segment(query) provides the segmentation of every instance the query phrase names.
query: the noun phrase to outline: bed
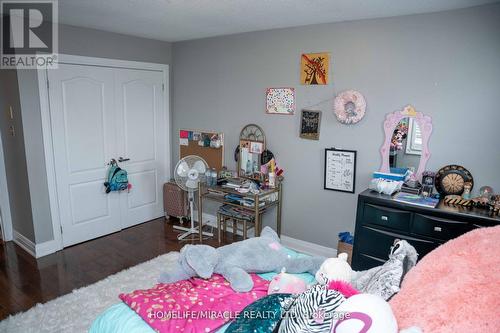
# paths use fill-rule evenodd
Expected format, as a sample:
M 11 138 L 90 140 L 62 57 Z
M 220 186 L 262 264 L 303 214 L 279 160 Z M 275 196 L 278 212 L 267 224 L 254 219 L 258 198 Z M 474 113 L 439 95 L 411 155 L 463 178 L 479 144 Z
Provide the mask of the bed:
M 139 315 L 123 302 L 118 302 L 107 309 L 96 318 L 90 328 L 89 333 L 115 333 L 119 332 L 136 333 L 153 333 L 155 332 Z M 301 274 L 293 274 L 304 280 L 308 284 L 312 283 L 316 280 L 313 275 L 306 273 Z M 258 275 L 263 278 L 270 281 L 277 273 L 267 273 Z M 304 255 L 291 250 L 287 250 L 291 256 L 302 256 Z M 217 330 L 217 333 L 224 333 L 229 323 Z M 118 296 L 116 301 L 119 301 Z
M 476 229 L 446 243 L 429 253 L 405 276 L 399 292 L 389 301 L 400 328 L 407 328 L 411 326 L 418 326 L 425 332 L 442 333 L 465 332 L 471 333 L 500 332 L 500 318 L 497 311 L 500 306 L 500 256 L 500 226 Z M 136 313 L 123 303 L 116 303 L 96 318 L 90 329 L 90 333 L 114 333 L 118 332 L 141 333 L 155 332 Z M 296 274 L 310 284 L 315 278 L 309 274 Z M 275 273 L 259 274 L 263 279 L 271 280 Z M 224 332 L 227 325 L 218 329 L 218 333 Z M 302 255 L 289 251 L 292 256 Z

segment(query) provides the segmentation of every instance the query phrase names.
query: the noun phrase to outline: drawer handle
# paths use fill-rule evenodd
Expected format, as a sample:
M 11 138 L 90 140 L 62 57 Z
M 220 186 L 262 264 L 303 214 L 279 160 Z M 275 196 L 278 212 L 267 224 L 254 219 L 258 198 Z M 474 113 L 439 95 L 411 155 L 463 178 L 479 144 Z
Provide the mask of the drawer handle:
M 386 221 L 388 221 L 390 219 L 386 216 L 381 216 L 381 220 Z
M 439 232 L 443 231 L 442 230 L 442 228 L 440 227 L 434 227 L 434 231 Z

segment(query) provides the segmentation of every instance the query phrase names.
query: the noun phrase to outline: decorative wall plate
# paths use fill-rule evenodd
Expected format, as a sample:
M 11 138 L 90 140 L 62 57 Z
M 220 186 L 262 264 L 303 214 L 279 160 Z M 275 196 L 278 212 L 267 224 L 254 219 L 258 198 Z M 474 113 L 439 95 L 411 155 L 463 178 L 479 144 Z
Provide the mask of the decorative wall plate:
M 247 125 L 241 130 L 240 135 L 240 140 L 254 141 L 261 142 L 265 142 L 265 136 L 263 131 L 260 126 L 254 124 L 251 124 Z
M 461 195 L 464 190 L 464 184 L 467 182 L 471 182 L 473 188 L 473 178 L 471 174 L 468 170 L 461 166 L 457 165 L 447 165 L 439 170 L 436 175 L 435 182 L 436 180 L 436 188 L 439 193 L 443 195 Z
M 342 92 L 337 95 L 334 101 L 334 112 L 336 117 L 338 121 L 344 124 L 354 124 L 360 121 L 364 117 L 366 108 L 366 102 L 364 96 L 360 92 L 353 90 L 348 90 Z

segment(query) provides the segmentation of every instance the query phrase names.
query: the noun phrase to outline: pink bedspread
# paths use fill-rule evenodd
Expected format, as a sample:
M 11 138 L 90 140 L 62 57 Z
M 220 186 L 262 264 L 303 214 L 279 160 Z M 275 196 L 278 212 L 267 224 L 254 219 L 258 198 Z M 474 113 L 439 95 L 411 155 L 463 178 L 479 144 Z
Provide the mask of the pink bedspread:
M 214 275 L 209 279 L 194 278 L 170 284 L 159 284 L 149 290 L 137 290 L 129 294 L 119 294 L 121 299 L 157 332 L 179 332 L 188 333 L 213 332 L 230 320 L 234 319 L 246 306 L 258 299 L 264 297 L 267 293 L 269 282 L 252 273 L 252 278 L 254 282 L 254 287 L 250 292 L 242 293 L 235 292 L 221 275 Z

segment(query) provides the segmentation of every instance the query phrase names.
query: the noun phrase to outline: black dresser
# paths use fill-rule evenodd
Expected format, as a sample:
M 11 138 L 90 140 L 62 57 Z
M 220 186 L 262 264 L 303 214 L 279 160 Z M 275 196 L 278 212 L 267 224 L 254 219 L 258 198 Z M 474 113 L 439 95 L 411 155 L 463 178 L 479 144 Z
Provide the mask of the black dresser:
M 471 230 L 477 228 L 492 226 L 500 224 L 500 216 L 490 215 L 487 210 L 461 208 L 446 205 L 442 202 L 435 208 L 422 207 L 394 201 L 391 196 L 381 194 L 366 189 L 358 197 L 357 213 L 353 251 L 352 266 L 354 270 L 363 270 L 380 265 L 388 259 L 388 252 L 395 239 L 405 239 L 414 246 L 419 254 L 419 259 L 438 246 Z

